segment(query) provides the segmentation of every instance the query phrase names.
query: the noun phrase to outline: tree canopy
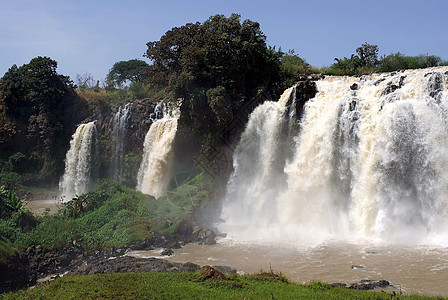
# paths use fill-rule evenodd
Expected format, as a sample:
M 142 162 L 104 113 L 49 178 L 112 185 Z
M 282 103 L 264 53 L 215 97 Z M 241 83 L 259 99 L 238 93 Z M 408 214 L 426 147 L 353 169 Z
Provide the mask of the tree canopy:
M 42 176 L 50 176 L 61 170 L 64 157 L 68 142 L 76 124 L 79 120 L 84 107 L 74 91 L 74 85 L 68 76 L 59 75 L 56 71 L 58 62 L 47 57 L 37 57 L 20 67 L 13 65 L 0 80 L 0 102 L 3 108 L 4 121 L 0 123 L 0 136 L 4 136 L 6 140 L 1 140 L 2 149 L 7 151 L 3 155 L 9 155 L 20 151 L 27 156 L 28 161 L 33 161 L 34 166 L 28 165 L 29 169 L 39 169 Z
M 203 136 L 209 135 L 219 129 L 234 118 L 240 107 L 262 92 L 271 91 L 275 85 L 281 81 L 280 63 L 281 53 L 274 50 L 266 45 L 266 38 L 260 28 L 259 23 L 248 20 L 241 21 L 239 14 L 233 14 L 228 18 L 222 15 L 216 15 L 211 17 L 203 23 L 190 23 L 180 27 L 173 28 L 164 34 L 158 41 L 148 42 L 146 56 L 153 62 L 148 68 L 148 82 L 161 87 L 165 87 L 174 99 L 183 98 L 182 121 Z
M 142 82 L 145 78 L 145 72 L 148 66 L 146 62 L 136 59 L 132 59 L 132 60 L 116 62 L 110 70 L 107 76 L 107 81 L 113 85 L 119 87 L 123 85 L 126 81 L 134 82 Z
M 336 63 L 323 72 L 332 75 L 346 75 L 363 74 L 377 72 L 385 72 L 394 71 L 402 69 L 414 69 L 432 67 L 440 65 L 447 65 L 447 62 L 442 60 L 440 57 L 433 55 L 406 56 L 399 52 L 378 58 L 379 46 L 365 43 L 356 49 L 356 54 L 352 54 L 350 58 L 345 57 L 341 59 L 335 58 Z

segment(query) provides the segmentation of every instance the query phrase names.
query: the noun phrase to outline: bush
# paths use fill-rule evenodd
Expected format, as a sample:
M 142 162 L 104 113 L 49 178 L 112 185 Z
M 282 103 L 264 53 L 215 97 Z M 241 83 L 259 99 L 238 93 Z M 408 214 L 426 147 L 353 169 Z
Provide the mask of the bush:
M 76 197 L 67 203 L 65 208 L 53 215 L 40 217 L 36 220 L 27 212 L 21 211 L 10 215 L 8 219 L 2 220 L 0 224 L 0 234 L 10 240 L 15 247 L 23 249 L 32 244 L 41 244 L 46 249 L 57 249 L 65 247 L 81 247 L 86 250 L 92 250 L 101 248 L 122 247 L 150 237 L 153 230 L 160 230 L 169 234 L 176 235 L 181 227 L 183 218 L 190 218 L 208 203 L 212 186 L 210 178 L 206 174 L 201 174 L 162 197 L 157 199 L 121 185 L 116 181 L 108 179 L 100 183 L 97 188 L 90 192 Z

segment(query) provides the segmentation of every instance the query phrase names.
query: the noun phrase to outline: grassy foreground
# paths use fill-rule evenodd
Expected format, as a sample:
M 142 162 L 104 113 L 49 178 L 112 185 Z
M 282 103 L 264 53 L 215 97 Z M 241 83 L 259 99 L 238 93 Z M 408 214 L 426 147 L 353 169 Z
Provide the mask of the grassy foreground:
M 0 295 L 0 299 L 84 299 L 88 298 L 127 299 L 254 299 L 438 299 L 429 297 L 396 295 L 391 293 L 351 290 L 339 287 L 333 288 L 326 284 L 316 282 L 306 285 L 292 283 L 285 279 L 281 280 L 256 277 L 249 275 L 234 275 L 223 281 L 211 279 L 206 279 L 198 273 L 118 273 L 114 274 L 105 274 L 81 276 L 70 276 L 58 279 L 48 285 L 44 285 L 25 291 Z

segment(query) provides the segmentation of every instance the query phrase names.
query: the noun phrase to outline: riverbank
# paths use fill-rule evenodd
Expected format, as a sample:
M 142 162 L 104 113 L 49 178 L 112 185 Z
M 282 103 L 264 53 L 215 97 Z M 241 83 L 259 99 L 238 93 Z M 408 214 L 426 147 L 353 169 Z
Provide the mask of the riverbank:
M 394 288 L 397 293 L 402 292 L 407 295 L 412 294 L 421 294 L 431 296 L 441 296 L 448 297 L 448 288 L 446 284 L 448 280 L 448 248 L 442 246 L 428 245 L 393 245 L 370 241 L 330 241 L 308 246 L 295 243 L 249 243 L 237 242 L 227 238 L 218 240 L 216 245 L 186 245 L 178 249 L 174 249 L 174 254 L 167 259 L 172 262 L 192 262 L 199 265 L 226 265 L 248 273 L 258 272 L 260 268 L 280 271 L 291 280 L 298 283 L 306 284 L 317 280 L 328 283 L 340 282 L 349 283 L 358 282 L 362 280 L 388 280 Z M 136 251 L 132 255 L 143 258 L 153 256 L 153 252 Z
M 214 277 L 207 278 L 203 273 L 196 272 L 174 273 L 152 273 L 121 273 L 78 276 L 70 276 L 58 279 L 47 285 L 43 285 L 24 291 L 4 295 L 0 295 L 4 299 L 84 299 L 88 298 L 119 299 L 224 299 L 355 299 L 441 299 L 415 295 L 411 296 L 400 295 L 396 293 L 361 291 L 338 286 L 334 287 L 320 282 L 315 282 L 305 285 L 296 284 L 291 282 L 279 274 L 271 273 L 248 275 L 227 275 L 225 279 L 221 280 Z

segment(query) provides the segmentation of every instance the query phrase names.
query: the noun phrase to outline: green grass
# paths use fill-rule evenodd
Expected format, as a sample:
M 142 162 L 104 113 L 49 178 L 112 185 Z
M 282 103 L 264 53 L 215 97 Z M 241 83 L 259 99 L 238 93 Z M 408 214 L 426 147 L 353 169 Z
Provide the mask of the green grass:
M 59 279 L 47 285 L 42 285 L 30 290 L 0 295 L 4 299 L 141 299 L 438 299 L 434 298 L 414 295 L 412 296 L 396 295 L 384 292 L 361 291 L 351 290 L 339 287 L 333 288 L 326 284 L 319 282 L 303 285 L 271 279 L 261 278 L 248 275 L 235 275 L 224 281 L 205 279 L 198 273 L 117 273 L 115 274 L 104 274 L 81 276 L 71 276 Z

